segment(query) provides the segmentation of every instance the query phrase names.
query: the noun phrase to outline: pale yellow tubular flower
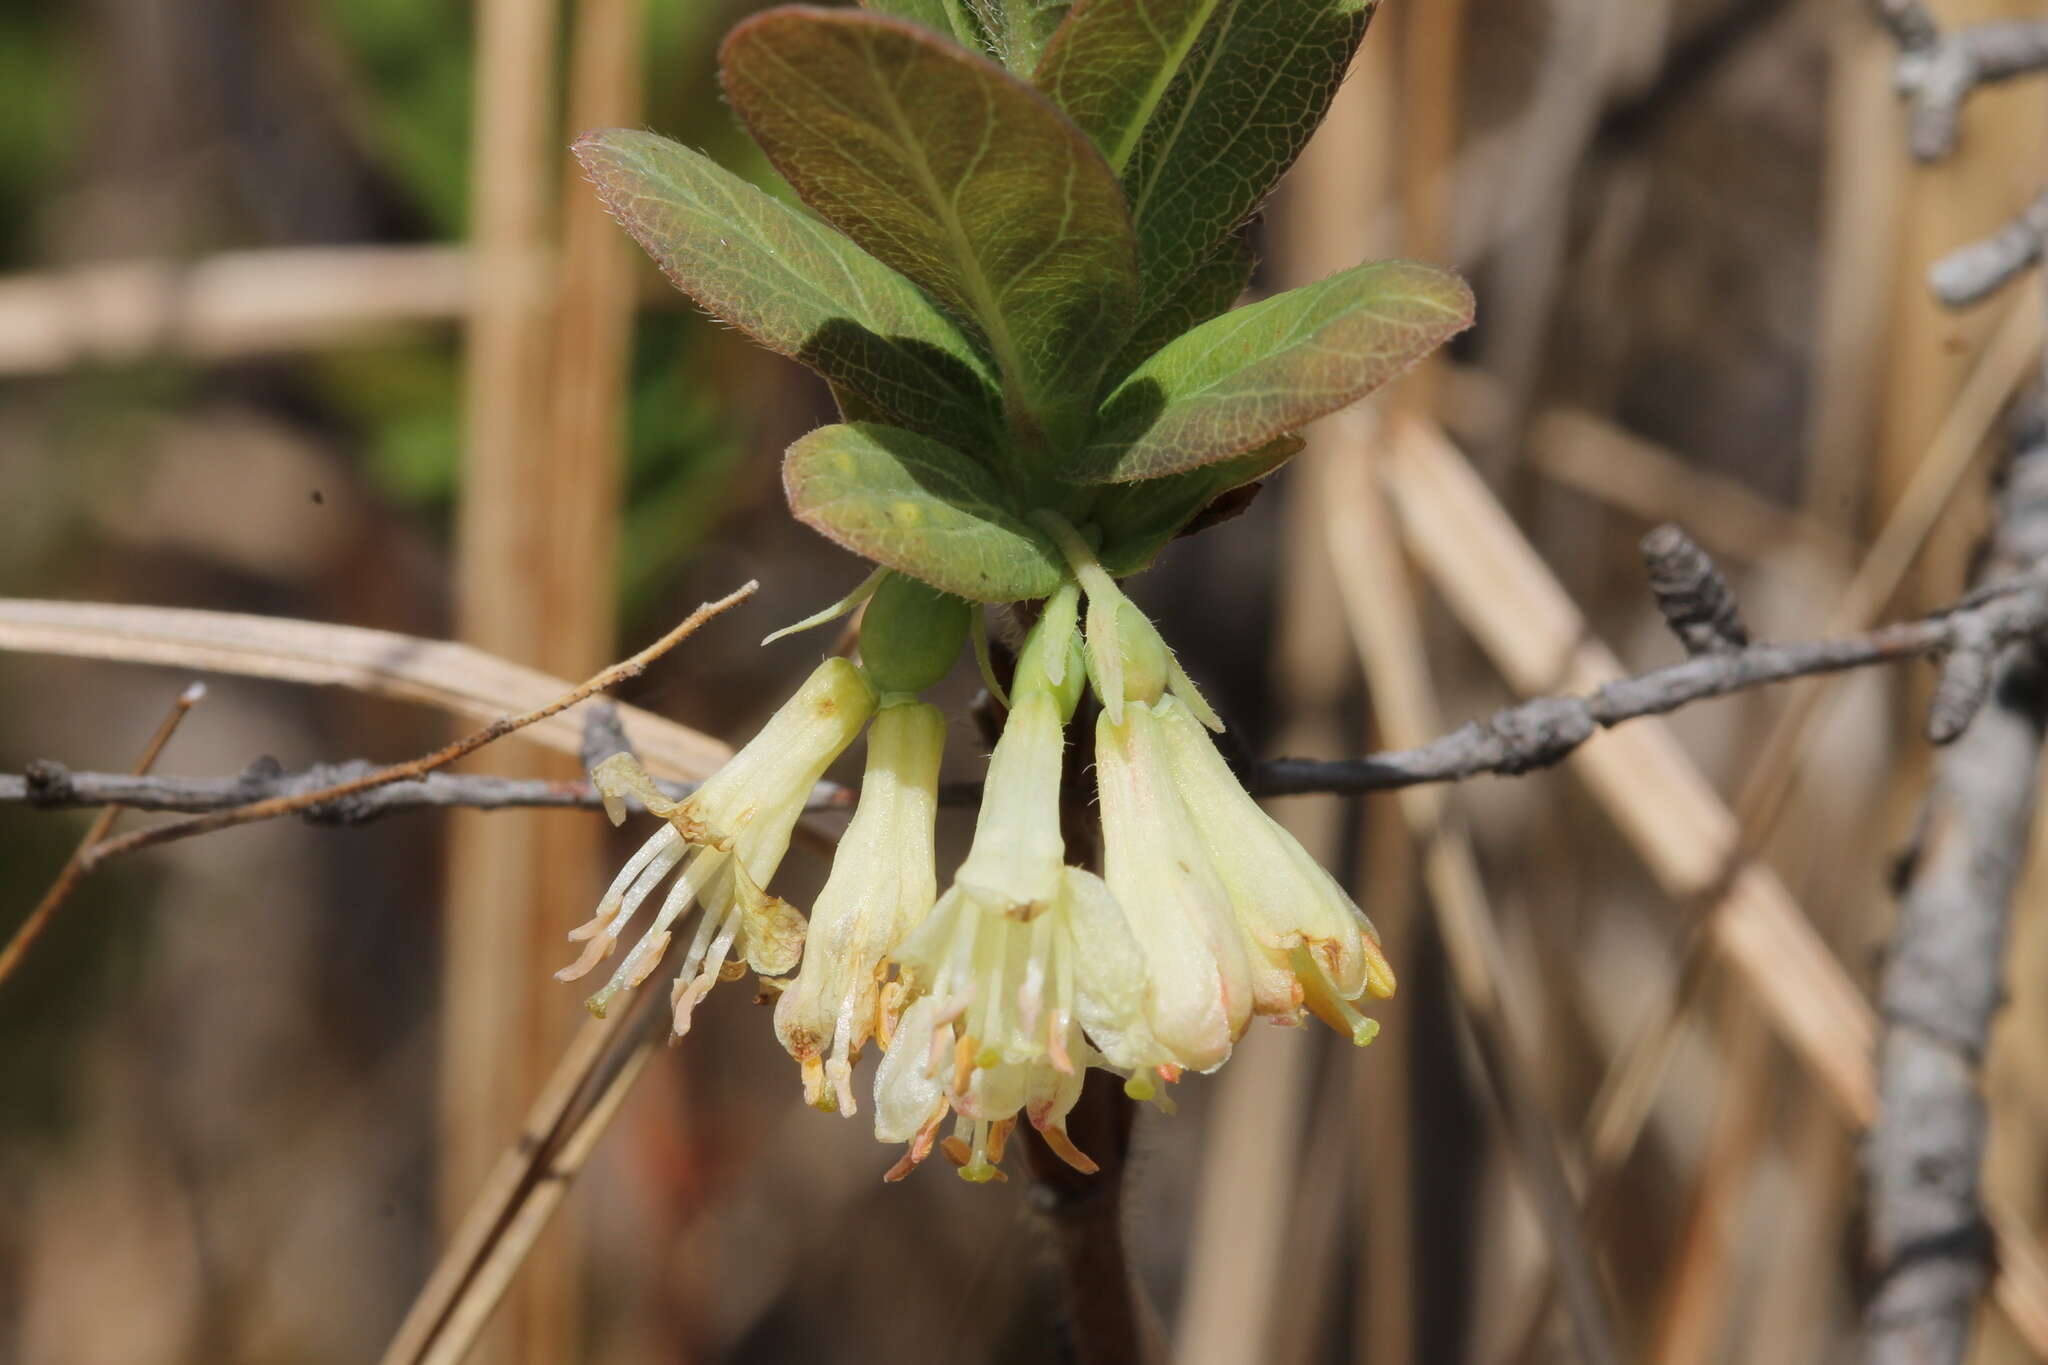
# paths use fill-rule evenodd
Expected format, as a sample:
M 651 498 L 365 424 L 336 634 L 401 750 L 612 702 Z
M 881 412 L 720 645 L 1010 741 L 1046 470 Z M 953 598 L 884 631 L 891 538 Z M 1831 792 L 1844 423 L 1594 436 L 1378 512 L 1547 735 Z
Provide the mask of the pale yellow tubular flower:
M 938 775 L 946 724 L 939 709 L 923 702 L 901 702 L 883 706 L 869 728 L 867 761 L 855 814 L 841 839 L 826 883 L 812 907 L 802 967 L 778 998 L 774 1015 L 777 1037 L 801 1065 L 806 1099 L 814 1106 L 850 1116 L 858 1111 L 851 1089 L 851 1065 L 875 1029 L 887 956 L 927 917 L 937 896 L 934 841 Z
M 1140 972 L 1111 1006 L 1080 999 L 1085 972 L 1073 903 L 1082 898 L 1087 931 L 1099 935 L 1107 892 L 1088 875 L 1066 867 L 1059 823 L 1064 724 L 1078 697 L 1080 670 L 1072 655 L 1075 596 L 1070 587 L 1053 599 L 1022 653 L 1012 688 L 1012 707 L 991 759 L 973 844 L 953 883 L 920 927 L 893 952 L 909 1003 L 876 1078 L 877 1137 L 914 1144 L 891 1178 L 900 1178 L 930 1150 L 936 1122 L 949 1109 L 957 1114 L 955 1133 L 939 1146 L 969 1180 L 998 1179 L 1002 1150 L 1021 1112 L 1047 1136 L 1048 1144 L 1083 1170 L 1093 1166 L 1067 1139 L 1063 1128 L 1087 1067 L 1099 1058 L 1082 1032 L 1083 1017 L 1142 1018 L 1142 962 L 1132 946 L 1117 960 Z M 1048 658 L 1060 660 L 1060 683 L 1049 678 Z
M 955 1132 L 938 1146 L 970 1181 L 998 1179 L 1002 1149 L 1021 1111 L 1062 1159 L 1086 1172 L 1096 1165 L 1069 1140 L 1064 1127 L 1091 1065 L 1123 1073 L 1175 1064 L 1151 1037 L 1145 1015 L 1146 981 L 1143 957 L 1102 881 L 1081 869 L 1064 868 L 1056 895 L 1028 922 L 1005 913 L 967 888 L 953 887 L 897 955 L 916 998 L 903 1015 L 876 1080 L 877 1138 L 914 1144 L 891 1178 L 899 1178 L 923 1159 L 947 1110 L 957 1113 Z M 1149 1075 L 1137 1087 L 1149 1096 Z
M 836 657 L 819 666 L 796 693 L 721 770 L 680 803 L 667 800 L 635 761 L 622 754 L 607 760 L 592 774 L 615 820 L 623 820 L 628 793 L 668 822 L 623 869 L 590 921 L 570 934 L 588 942 L 581 958 L 557 977 L 574 981 L 610 955 L 640 905 L 679 863 L 683 867 L 652 925 L 588 1004 L 600 1016 L 619 992 L 637 986 L 654 970 L 671 939 L 670 927 L 693 901 L 704 907 L 673 995 L 676 1034 L 686 1033 L 694 1006 L 717 980 L 740 975 L 746 965 L 767 976 L 794 968 L 802 947 L 803 921 L 790 906 L 762 889 L 779 866 L 794 828 L 825 769 L 857 736 L 876 706 L 875 692 L 856 666 Z
M 1257 1012 L 1296 1021 L 1306 1006 L 1362 1044 L 1377 1029 L 1350 1004 L 1366 993 L 1383 998 L 1393 994 L 1395 983 L 1370 922 L 1337 883 L 1288 832 L 1258 806 L 1217 751 L 1196 714 L 1171 696 L 1153 707 L 1167 750 L 1168 765 L 1248 945 Z
M 1000 912 L 1027 919 L 1041 911 L 1056 892 L 1065 846 L 1059 824 L 1059 791 L 1062 772 L 1063 724 L 1057 701 L 1048 693 L 1040 692 L 1017 698 L 988 766 L 974 840 L 968 856 L 955 874 L 955 886 L 972 891 Z
M 1205 1072 L 1223 1064 L 1250 1017 L 1253 1001 L 1251 970 L 1234 917 L 1167 762 L 1165 741 L 1153 701 L 1130 699 L 1118 724 L 1105 712 L 1098 718 L 1096 752 L 1104 843 L 1105 880 L 1142 951 L 1150 977 L 1149 1017 L 1152 1033 L 1182 1066 Z

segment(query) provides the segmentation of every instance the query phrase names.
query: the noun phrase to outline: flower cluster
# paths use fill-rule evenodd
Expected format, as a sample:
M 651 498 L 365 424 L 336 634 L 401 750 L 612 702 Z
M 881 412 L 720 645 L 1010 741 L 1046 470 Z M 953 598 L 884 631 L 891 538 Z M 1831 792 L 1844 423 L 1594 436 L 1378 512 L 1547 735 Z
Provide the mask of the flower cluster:
M 998 1179 L 1004 1146 L 1021 1114 L 1055 1152 L 1084 1172 L 1095 1168 L 1064 1128 L 1090 1067 L 1118 1074 L 1131 1097 L 1167 1104 L 1161 1084 L 1221 1066 L 1254 1015 L 1292 1024 L 1311 1013 L 1363 1045 L 1377 1030 L 1356 1002 L 1392 994 L 1395 982 L 1370 922 L 1339 886 L 1245 791 L 1211 741 L 1217 721 L 1151 625 L 1100 567 L 1083 537 L 1062 523 L 1050 525 L 1074 572 L 1042 607 L 1018 654 L 969 852 L 940 894 L 934 839 L 945 719 L 919 696 L 951 667 L 971 621 L 968 605 L 896 574 L 878 574 L 838 609 L 865 603 L 858 662 L 826 660 L 748 746 L 684 801 L 670 802 L 627 756 L 611 758 L 594 774 L 616 821 L 629 794 L 667 823 L 627 864 L 577 937 L 587 947 L 563 978 L 575 980 L 610 955 L 641 903 L 674 873 L 660 912 L 589 1004 L 597 1012 L 652 973 L 691 903 L 702 909 L 673 990 L 676 1034 L 714 982 L 755 970 L 776 995 L 775 1031 L 800 1068 L 806 1100 L 819 1108 L 855 1114 L 854 1064 L 871 1037 L 886 1050 L 872 1081 L 877 1137 L 907 1149 L 888 1176 L 900 1179 L 937 1148 L 970 1180 Z M 857 808 L 807 921 L 766 890 L 819 777 L 865 728 L 869 745 Z M 1101 820 L 1102 874 L 1069 864 L 1062 823 L 1067 733 L 1086 692 L 1098 702 L 1093 739 Z

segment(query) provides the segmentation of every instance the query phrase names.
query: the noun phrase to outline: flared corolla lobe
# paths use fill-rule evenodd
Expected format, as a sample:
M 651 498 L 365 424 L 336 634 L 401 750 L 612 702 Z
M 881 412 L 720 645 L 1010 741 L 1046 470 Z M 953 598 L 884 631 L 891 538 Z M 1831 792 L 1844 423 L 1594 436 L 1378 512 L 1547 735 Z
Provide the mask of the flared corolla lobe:
M 1371 923 L 1330 875 L 1250 797 L 1213 744 L 1203 724 L 1171 696 L 1153 708 L 1171 774 L 1245 941 L 1257 1013 L 1296 1021 L 1305 1007 L 1363 1044 L 1377 1029 L 1349 1005 L 1363 994 L 1391 997 L 1396 984 Z
M 826 769 L 860 732 L 875 708 L 875 691 L 855 665 L 836 657 L 822 664 L 752 740 L 688 798 L 668 801 L 638 764 L 623 754 L 607 760 L 592 774 L 615 820 L 624 819 L 624 797 L 631 795 L 668 823 L 623 868 L 590 920 L 569 935 L 587 943 L 581 958 L 557 977 L 574 981 L 610 955 L 643 901 L 681 865 L 673 886 L 649 928 L 589 1003 L 601 1015 L 616 995 L 641 983 L 654 970 L 672 937 L 670 926 L 695 902 L 703 909 L 672 994 L 675 1034 L 687 1033 L 693 1009 L 716 981 L 741 975 L 747 966 L 766 976 L 794 968 L 802 949 L 804 921 L 787 903 L 765 892 L 814 789 Z
M 1149 971 L 1151 1031 L 1183 1067 L 1208 1072 L 1226 1060 L 1254 1005 L 1250 965 L 1224 890 L 1170 768 L 1156 702 L 1126 701 L 1121 722 L 1102 712 L 1096 728 L 1097 775 L 1104 840 L 1104 879 L 1128 920 Z

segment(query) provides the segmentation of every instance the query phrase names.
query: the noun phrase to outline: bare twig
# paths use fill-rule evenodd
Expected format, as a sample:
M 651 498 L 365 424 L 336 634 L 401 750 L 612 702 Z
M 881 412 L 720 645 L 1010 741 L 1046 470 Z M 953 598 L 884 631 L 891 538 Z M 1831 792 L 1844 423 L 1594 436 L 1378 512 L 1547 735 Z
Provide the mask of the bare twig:
M 2028 575 L 1986 588 L 1933 615 L 1855 635 L 1805 642 L 1751 644 L 1606 683 L 1588 694 L 1535 698 L 1419 746 L 1347 760 L 1281 758 L 1253 764 L 1245 776 L 1256 795 L 1339 794 L 1388 790 L 1490 774 L 1514 776 L 1552 765 L 1605 728 L 1677 710 L 1686 705 L 1784 681 L 1954 651 L 1994 649 L 2048 627 L 2048 576 Z M 397 812 L 422 809 L 540 807 L 598 809 L 603 803 L 587 782 L 532 780 L 431 773 L 433 769 L 543 714 L 565 708 L 626 676 L 609 671 L 546 709 L 499 722 L 429 757 L 381 769 L 356 759 L 287 774 L 260 767 L 234 778 L 170 778 L 78 772 L 44 761 L 20 775 L 0 774 L 0 803 L 57 808 L 117 803 L 139 809 L 204 813 L 212 823 L 186 822 L 131 836 L 136 847 L 254 820 L 294 814 L 324 824 L 356 824 Z M 855 793 L 834 783 L 820 783 L 808 809 L 825 812 L 849 807 Z M 979 797 L 979 783 L 947 783 L 941 798 L 949 805 L 973 804 Z M 688 794 L 695 783 L 662 784 L 670 795 Z M 130 849 L 126 840 L 101 848 L 99 858 Z M 702 610 L 723 610 L 731 598 Z
M 95 819 L 41 901 L 0 950 L 0 984 L 6 981 L 88 871 L 87 855 L 106 836 L 121 808 L 119 804 L 109 802 Z M 148 773 L 187 713 L 205 696 L 204 684 L 194 682 L 182 691 L 151 737 L 131 773 L 139 778 Z
M 1537 698 L 1503 710 L 1418 748 L 1341 762 L 1282 759 L 1259 765 L 1255 785 L 1265 795 L 1383 790 L 1420 782 L 1455 780 L 1486 773 L 1514 775 L 1556 763 L 1600 731 L 1634 719 L 1668 713 L 1696 701 L 1795 678 L 1891 662 L 1946 651 L 1985 632 L 2001 645 L 2048 627 L 2048 578 L 2028 577 L 1967 600 L 1943 613 L 1853 636 L 1793 644 L 1760 643 L 1740 650 L 1698 656 L 1679 664 L 1607 683 L 1586 695 Z
M 2044 238 L 2048 238 L 2048 192 L 2043 192 L 2006 226 L 1988 238 L 1956 249 L 1935 262 L 1929 271 L 1928 282 L 1937 299 L 1951 307 L 1963 307 L 1989 296 L 2026 268 L 2041 260 Z
M 238 777 L 181 778 L 72 771 L 57 763 L 38 761 L 20 775 L 0 774 L 0 804 L 26 804 L 44 809 L 116 804 L 141 810 L 205 813 L 238 809 L 260 801 L 314 797 L 318 800 L 293 812 L 311 824 L 360 825 L 391 814 L 421 810 L 461 808 L 492 810 L 520 808 L 603 809 L 603 799 L 589 782 L 438 773 L 337 797 L 332 791 L 383 769 L 365 760 L 347 760 L 287 774 L 261 762 Z M 813 812 L 850 809 L 857 791 L 835 783 L 820 782 L 807 808 Z M 949 804 L 969 804 L 977 798 L 979 783 L 946 788 Z M 683 799 L 701 784 L 660 780 L 656 784 L 671 799 Z M 601 757 L 626 749 L 621 745 L 606 749 Z
M 1940 30 L 1933 16 L 1921 0 L 1871 0 L 1873 15 L 1891 32 L 1903 51 L 1920 52 L 1933 47 L 1941 38 Z
M 1865 1308 L 1864 1365 L 1954 1365 L 1965 1357 L 1975 1305 L 1990 1276 L 1990 1239 L 1979 1192 L 1989 1116 L 1976 1079 L 2000 993 L 2008 913 L 2028 847 L 2044 728 L 2048 728 L 2048 666 L 2037 639 L 1981 643 L 1952 657 L 1971 660 L 1962 688 L 1989 700 L 1941 757 L 1907 878 L 1880 997 L 1885 1026 L 1879 1053 L 1880 1114 L 1864 1153 L 1870 1208 L 1870 1250 L 1878 1280 Z M 2048 441 L 2037 427 L 2014 461 L 1994 539 L 1993 572 L 2031 572 L 2048 554 Z
M 1943 33 L 1920 0 L 1872 0 L 1876 16 L 1892 32 L 1902 51 L 1894 75 L 1899 93 L 1912 103 L 1909 145 L 1916 158 L 1929 162 L 1946 156 L 1955 148 L 1963 102 L 1980 86 L 2048 69 L 2048 24 L 2026 21 L 1992 22 Z
M 616 684 L 636 676 L 707 621 L 749 598 L 759 585 L 751 581 L 725 597 L 703 605 L 663 637 L 627 659 L 606 668 L 576 688 L 544 706 L 517 716 L 503 717 L 429 755 L 390 766 L 316 790 L 275 797 L 136 832 L 95 846 L 84 854 L 82 861 L 86 872 L 108 857 L 234 826 L 295 814 L 313 807 L 398 782 L 415 780 L 520 729 L 559 713 Z

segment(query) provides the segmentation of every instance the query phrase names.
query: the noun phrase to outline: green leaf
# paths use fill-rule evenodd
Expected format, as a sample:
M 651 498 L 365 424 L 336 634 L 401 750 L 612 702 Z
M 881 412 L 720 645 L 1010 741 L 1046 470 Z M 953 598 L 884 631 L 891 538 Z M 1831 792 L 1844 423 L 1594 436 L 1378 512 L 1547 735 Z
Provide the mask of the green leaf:
M 1046 49 L 1074 7 L 1068 0 L 972 0 L 982 16 L 983 29 L 989 35 L 991 48 L 1010 71 L 1027 78 L 1040 64 Z
M 985 360 L 959 325 L 912 284 L 828 227 L 761 191 L 701 155 L 651 133 L 605 129 L 581 137 L 573 148 L 611 212 L 682 290 L 710 312 L 770 349 L 799 360 L 898 424 L 916 428 L 974 451 L 989 450 L 1001 431 L 996 382 Z
M 1136 368 L 1106 399 L 1093 437 L 1068 472 L 1082 482 L 1126 482 L 1158 478 L 1244 453 L 1357 400 L 1419 360 L 1472 322 L 1472 294 L 1456 275 L 1434 267 L 1400 260 L 1365 264 L 1223 315 L 1183 335 Z
M 1378 0 L 1240 0 L 1222 9 L 1154 113 L 1122 176 L 1138 234 L 1145 304 L 1149 308 L 1210 256 L 1220 241 L 1250 218 L 1298 156 L 1340 86 Z
M 860 0 L 864 8 L 918 23 L 955 39 L 961 46 L 977 51 L 987 50 L 988 40 L 970 0 Z
M 1096 143 L 1114 171 L 1123 172 L 1146 127 L 1217 7 L 1220 0 L 1080 0 L 1067 23 L 1057 31 L 1032 79 Z
M 1063 560 L 1054 546 L 1018 514 L 1002 485 L 987 469 L 954 449 L 913 432 L 889 426 L 859 423 L 818 428 L 791 445 L 784 461 L 784 483 L 789 505 L 798 519 L 848 550 L 942 590 L 979 602 L 1006 602 L 1048 596 L 1063 580 Z
M 1113 379 L 1122 378 L 1151 355 L 1186 332 L 1230 309 L 1248 288 L 1257 260 L 1247 240 L 1235 236 L 1142 319 L 1133 335 L 1106 373 Z
M 1088 518 L 1104 532 L 1098 558 L 1112 576 L 1125 577 L 1148 568 L 1159 552 L 1224 495 L 1267 476 L 1304 448 L 1301 437 L 1287 434 L 1253 452 L 1159 479 L 1110 487 Z
M 722 51 L 727 95 L 779 170 L 821 216 L 963 317 L 978 321 L 1003 376 L 1005 402 L 1022 444 L 1069 444 L 1083 431 L 1104 366 L 1128 335 L 1136 313 L 1136 273 L 1130 224 L 1117 181 L 1088 140 L 1038 93 L 992 64 L 914 26 L 857 11 L 789 6 L 765 12 L 735 28 Z
M 829 388 L 836 407 L 845 422 L 860 422 L 892 425 L 887 414 L 882 412 L 876 405 L 842 385 L 834 383 Z

